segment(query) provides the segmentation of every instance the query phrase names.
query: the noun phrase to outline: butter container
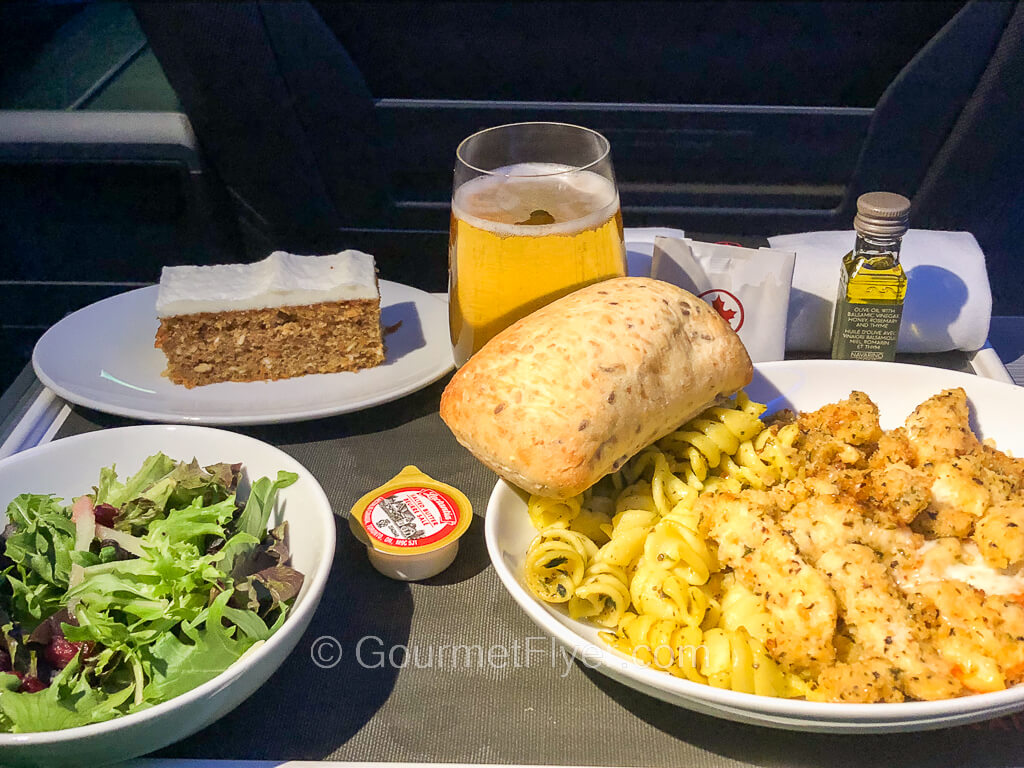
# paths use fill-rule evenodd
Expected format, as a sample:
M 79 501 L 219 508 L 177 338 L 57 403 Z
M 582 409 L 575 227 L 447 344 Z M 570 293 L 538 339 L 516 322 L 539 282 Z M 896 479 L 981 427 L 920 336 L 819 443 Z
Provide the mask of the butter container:
M 458 551 L 459 539 L 469 527 L 472 519 L 472 507 L 467 497 L 457 489 L 430 477 L 411 464 L 386 483 L 362 496 L 351 508 L 349 522 L 354 535 L 366 546 L 369 559 L 374 568 L 387 577 L 407 581 L 423 580 L 440 573 L 452 563 Z

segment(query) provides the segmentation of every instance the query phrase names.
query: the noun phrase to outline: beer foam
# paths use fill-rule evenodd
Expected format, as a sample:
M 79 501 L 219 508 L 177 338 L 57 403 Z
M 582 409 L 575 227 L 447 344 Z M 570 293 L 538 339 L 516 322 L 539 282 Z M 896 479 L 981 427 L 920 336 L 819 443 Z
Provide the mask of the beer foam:
M 490 174 L 477 177 L 461 185 L 455 192 L 452 207 L 455 218 L 500 236 L 523 236 L 570 235 L 600 226 L 617 212 L 619 205 L 618 191 L 610 180 L 592 171 L 573 171 L 571 166 L 547 163 L 523 163 L 497 169 Z M 536 209 L 546 211 L 554 217 L 555 222 L 550 224 L 523 224 Z

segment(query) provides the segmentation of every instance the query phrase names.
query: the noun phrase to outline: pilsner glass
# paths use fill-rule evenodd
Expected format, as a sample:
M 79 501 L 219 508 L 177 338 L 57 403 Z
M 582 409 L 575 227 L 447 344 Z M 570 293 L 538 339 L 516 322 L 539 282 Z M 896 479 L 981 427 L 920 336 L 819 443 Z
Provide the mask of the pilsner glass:
M 461 365 L 499 331 L 538 308 L 585 285 L 625 274 L 626 266 L 622 221 L 607 139 L 593 130 L 567 124 L 531 122 L 499 126 L 482 131 L 465 139 L 457 149 L 450 231 L 449 262 L 450 327 L 456 365 Z

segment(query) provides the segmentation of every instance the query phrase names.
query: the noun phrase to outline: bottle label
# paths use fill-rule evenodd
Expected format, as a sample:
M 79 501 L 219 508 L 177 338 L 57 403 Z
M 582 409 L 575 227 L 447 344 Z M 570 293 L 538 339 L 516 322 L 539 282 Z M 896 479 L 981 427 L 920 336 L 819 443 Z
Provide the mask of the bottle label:
M 843 359 L 885 361 L 893 361 L 895 357 L 902 312 L 902 305 L 884 306 L 868 304 L 852 304 L 841 301 L 837 308 L 832 351 L 832 359 Z

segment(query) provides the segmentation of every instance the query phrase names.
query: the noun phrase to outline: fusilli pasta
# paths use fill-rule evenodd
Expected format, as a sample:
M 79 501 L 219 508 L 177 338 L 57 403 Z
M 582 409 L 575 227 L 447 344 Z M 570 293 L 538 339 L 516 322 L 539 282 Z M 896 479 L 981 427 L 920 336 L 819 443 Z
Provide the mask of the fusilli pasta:
M 583 495 L 564 501 L 530 498 L 529 515 L 540 532 L 531 545 L 527 557 L 527 583 L 537 597 L 551 603 L 567 603 L 569 615 L 614 630 L 601 635 L 610 645 L 639 661 L 693 681 L 767 695 L 793 695 L 794 685 L 765 653 L 762 617 L 732 579 L 722 579 L 716 553 L 699 530 L 700 518 L 694 506 L 700 494 L 766 487 L 793 473 L 788 454 L 796 437 L 785 428 L 766 430 L 759 417 L 765 408 L 741 392 L 731 401 L 707 409 L 696 418 L 652 444 Z

